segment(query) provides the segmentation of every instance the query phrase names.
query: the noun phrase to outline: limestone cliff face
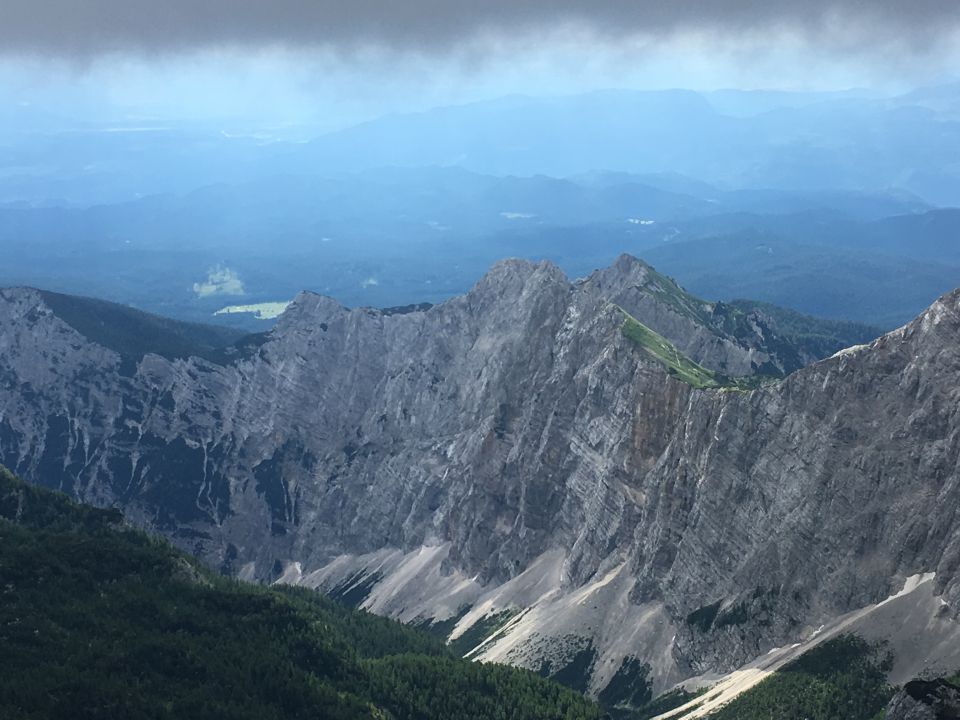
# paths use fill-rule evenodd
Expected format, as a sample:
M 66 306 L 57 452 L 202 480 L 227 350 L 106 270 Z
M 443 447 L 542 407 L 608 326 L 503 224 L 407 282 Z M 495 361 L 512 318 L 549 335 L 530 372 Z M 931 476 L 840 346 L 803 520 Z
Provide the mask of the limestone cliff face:
M 830 619 L 893 595 L 910 575 L 936 572 L 937 592 L 950 609 L 960 604 L 960 470 L 960 293 L 945 296 L 916 321 L 868 346 L 820 362 L 755 391 L 696 389 L 668 375 L 660 362 L 621 333 L 626 311 L 705 367 L 730 375 L 790 370 L 806 360 L 760 315 L 729 320 L 717 306 L 697 306 L 646 265 L 625 256 L 610 268 L 572 284 L 552 264 L 500 262 L 470 293 L 429 309 L 400 314 L 343 307 L 321 295 L 301 294 L 269 335 L 223 362 L 146 355 L 133 361 L 81 335 L 57 316 L 35 290 L 0 290 L 0 461 L 23 476 L 99 504 L 119 503 L 137 522 L 163 531 L 225 572 L 354 592 L 369 608 L 409 620 L 454 617 L 456 636 L 476 621 L 510 609 L 513 619 L 475 654 L 537 667 L 557 667 L 584 652 L 594 692 L 634 657 L 657 690 L 698 673 L 730 670 L 772 648 L 796 641 Z

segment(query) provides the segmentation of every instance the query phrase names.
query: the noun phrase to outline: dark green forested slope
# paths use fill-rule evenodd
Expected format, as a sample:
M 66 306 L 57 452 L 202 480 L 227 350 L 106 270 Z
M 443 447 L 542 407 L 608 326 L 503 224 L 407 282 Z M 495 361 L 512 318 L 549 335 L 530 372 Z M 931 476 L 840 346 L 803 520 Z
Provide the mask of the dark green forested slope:
M 154 353 L 170 359 L 195 356 L 217 361 L 222 359 L 226 348 L 242 338 L 243 333 L 226 327 L 185 322 L 143 312 L 127 306 L 97 299 L 40 291 L 44 300 L 58 317 L 90 340 L 113 350 L 124 357 L 139 360 L 147 353 Z
M 880 646 L 853 635 L 842 635 L 817 646 L 741 695 L 735 700 L 709 716 L 710 720 L 865 720 L 880 716 L 894 691 L 885 681 L 893 660 L 890 654 Z
M 825 358 L 849 346 L 870 343 L 885 332 L 877 327 L 853 321 L 825 319 L 804 314 L 793 310 L 768 303 L 749 300 L 733 300 L 726 305 L 746 313 L 758 311 L 772 318 L 776 324 L 780 336 L 791 342 L 797 347 L 816 357 Z
M 706 716 L 708 720 L 882 720 L 884 709 L 895 690 L 885 680 L 894 658 L 881 644 L 871 643 L 855 635 L 841 635 L 816 646 L 719 709 Z M 686 711 L 676 715 L 677 720 L 682 720 L 715 694 L 712 688 L 704 687 L 694 692 L 677 689 L 668 692 L 641 707 L 629 708 L 619 706 L 610 709 L 610 715 L 618 720 L 648 720 L 701 698 Z
M 216 577 L 161 540 L 123 526 L 120 512 L 77 506 L 62 495 L 26 485 L 0 467 L 0 717 L 7 720 L 176 718 L 284 720 L 337 718 L 571 720 L 599 717 L 599 708 L 576 693 L 527 672 L 503 666 L 475 664 L 455 658 L 437 638 L 387 620 L 350 610 L 308 591 L 266 589 Z

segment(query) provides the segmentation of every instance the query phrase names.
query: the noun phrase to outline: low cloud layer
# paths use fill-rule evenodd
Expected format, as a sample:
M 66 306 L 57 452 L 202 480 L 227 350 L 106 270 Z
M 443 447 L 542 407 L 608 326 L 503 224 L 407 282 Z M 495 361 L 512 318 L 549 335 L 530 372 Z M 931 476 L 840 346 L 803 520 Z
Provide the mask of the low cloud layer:
M 205 298 L 215 296 L 241 296 L 245 294 L 245 289 L 241 280 L 235 271 L 226 267 L 218 267 L 210 269 L 205 281 L 193 284 L 193 290 L 198 298 Z
M 481 3 L 464 0 L 349 0 L 128 0 L 6 0 L 0 23 L 0 53 L 24 53 L 58 57 L 89 57 L 112 52 L 170 53 L 224 46 L 357 47 L 374 46 L 403 51 L 448 52 L 474 40 L 516 36 L 559 28 L 569 28 L 615 37 L 649 37 L 678 32 L 706 32 L 730 35 L 782 31 L 800 34 L 809 42 L 835 48 L 894 42 L 913 49 L 924 49 L 954 35 L 960 23 L 960 4 L 955 0 L 672 0 L 490 0 Z

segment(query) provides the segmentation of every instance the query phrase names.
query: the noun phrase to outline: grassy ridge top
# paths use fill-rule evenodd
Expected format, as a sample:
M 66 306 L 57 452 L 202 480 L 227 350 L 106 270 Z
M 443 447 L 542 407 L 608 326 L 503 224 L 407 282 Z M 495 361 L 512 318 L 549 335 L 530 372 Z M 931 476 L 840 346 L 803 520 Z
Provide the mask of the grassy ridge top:
M 165 542 L 124 526 L 119 511 L 77 506 L 61 494 L 29 486 L 0 467 L 0 717 L 22 720 L 191 719 L 272 720 L 368 718 L 382 720 L 424 719 L 583 720 L 599 718 L 600 708 L 575 692 L 523 670 L 497 665 L 482 665 L 458 659 L 438 638 L 385 619 L 347 609 L 309 590 L 252 586 L 214 575 Z
M 670 375 L 694 387 L 701 389 L 717 389 L 750 390 L 777 379 L 760 375 L 732 378 L 705 368 L 682 353 L 672 342 L 639 321 L 624 310 L 619 308 L 624 315 L 624 320 L 621 330 L 624 336 L 638 347 L 644 350 L 661 364 Z
M 819 318 L 773 304 L 745 299 L 709 302 L 690 293 L 671 278 L 659 272 L 644 261 L 647 270 L 644 290 L 661 304 L 695 323 L 734 338 L 745 338 L 755 335 L 754 318 L 759 315 L 763 325 L 769 324 L 773 334 L 764 333 L 764 342 L 779 355 L 787 374 L 809 362 L 810 358 L 821 359 L 829 357 L 844 348 L 873 341 L 883 333 L 882 329 L 859 322 Z
M 635 344 L 645 350 L 662 364 L 671 375 L 697 388 L 716 388 L 721 386 L 714 373 L 695 362 L 680 352 L 674 344 L 624 311 L 625 318 L 622 328 L 623 334 Z

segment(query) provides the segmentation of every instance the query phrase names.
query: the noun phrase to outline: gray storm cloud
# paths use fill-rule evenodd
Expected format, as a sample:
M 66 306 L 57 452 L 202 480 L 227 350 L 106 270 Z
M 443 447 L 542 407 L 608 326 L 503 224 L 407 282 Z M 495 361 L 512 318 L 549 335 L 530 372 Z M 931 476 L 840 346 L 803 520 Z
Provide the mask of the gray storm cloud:
M 0 53 L 27 53 L 54 56 L 87 56 L 110 52 L 173 52 L 226 45 L 267 45 L 348 47 L 370 45 L 423 52 L 446 51 L 477 38 L 515 35 L 571 25 L 609 36 L 654 36 L 671 32 L 702 31 L 730 34 L 754 31 L 783 30 L 799 32 L 810 42 L 853 44 L 892 41 L 923 48 L 954 33 L 960 23 L 960 0 L 415 0 L 0 0 Z

